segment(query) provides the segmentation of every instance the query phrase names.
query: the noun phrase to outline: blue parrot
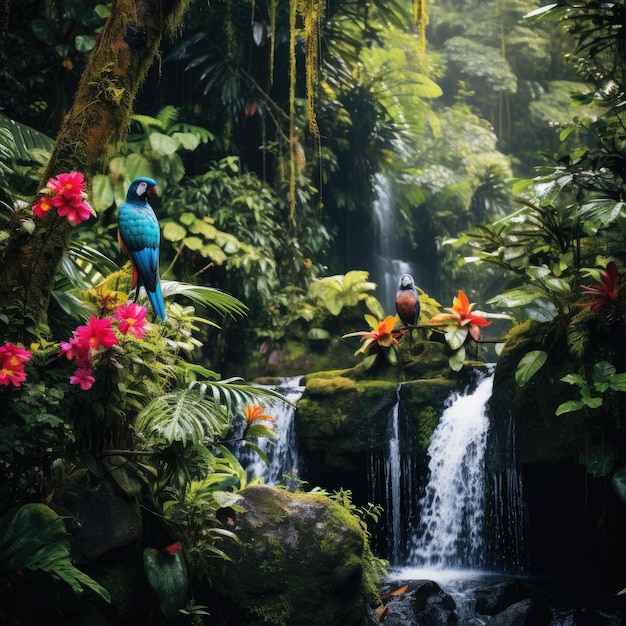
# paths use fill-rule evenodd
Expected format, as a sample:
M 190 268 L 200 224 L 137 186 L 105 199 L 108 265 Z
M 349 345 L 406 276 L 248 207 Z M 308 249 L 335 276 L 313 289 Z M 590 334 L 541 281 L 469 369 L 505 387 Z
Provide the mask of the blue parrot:
M 415 289 L 413 276 L 404 273 L 400 278 L 395 303 L 397 312 L 401 321 L 407 326 L 416 326 L 419 320 L 420 306 L 417 290 Z
M 121 247 L 129 255 L 132 265 L 131 288 L 135 289 L 134 299 L 137 300 L 140 288 L 143 284 L 149 300 L 154 310 L 160 319 L 166 320 L 164 301 L 160 284 L 159 267 L 160 227 L 156 216 L 148 201 L 148 197 L 156 197 L 157 189 L 157 183 L 150 178 L 138 178 L 131 183 L 127 193 L 126 201 L 120 205 L 118 212 L 118 239 Z

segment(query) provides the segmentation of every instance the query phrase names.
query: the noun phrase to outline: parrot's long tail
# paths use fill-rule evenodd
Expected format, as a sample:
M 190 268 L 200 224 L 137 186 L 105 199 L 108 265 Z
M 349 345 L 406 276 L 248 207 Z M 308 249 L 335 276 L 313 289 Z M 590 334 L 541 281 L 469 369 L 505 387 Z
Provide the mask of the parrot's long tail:
M 160 283 L 156 283 L 156 291 L 150 291 L 146 290 L 147 295 L 150 302 L 154 310 L 158 317 L 162 320 L 166 319 L 164 300 L 161 288 Z

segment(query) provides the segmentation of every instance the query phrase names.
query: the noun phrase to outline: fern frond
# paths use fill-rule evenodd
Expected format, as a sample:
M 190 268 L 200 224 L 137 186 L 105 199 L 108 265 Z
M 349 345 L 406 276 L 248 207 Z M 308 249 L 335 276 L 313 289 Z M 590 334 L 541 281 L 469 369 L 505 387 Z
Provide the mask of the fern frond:
M 156 115 L 156 119 L 160 122 L 162 129 L 170 129 L 171 125 L 178 120 L 179 113 L 179 109 L 173 105 L 165 105 Z
M 589 342 L 589 331 L 585 324 L 569 324 L 566 331 L 566 338 L 568 349 L 571 355 L 577 358 L 582 358 Z
M 142 128 L 145 133 L 149 133 L 150 129 L 156 128 L 160 130 L 165 130 L 162 124 L 159 119 L 147 115 L 139 114 L 135 114 L 131 116 L 131 121 L 137 122 Z

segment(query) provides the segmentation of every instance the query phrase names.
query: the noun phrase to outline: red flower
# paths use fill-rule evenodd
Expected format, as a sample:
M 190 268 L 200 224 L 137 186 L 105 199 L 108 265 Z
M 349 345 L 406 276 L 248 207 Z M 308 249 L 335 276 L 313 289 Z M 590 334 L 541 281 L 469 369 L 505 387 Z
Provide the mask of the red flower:
M 26 379 L 26 374 L 24 370 L 24 365 L 30 358 L 33 353 L 12 343 L 7 343 L 0 347 L 0 384 L 7 386 L 12 385 L 18 388 Z
M 618 297 L 618 291 L 617 286 L 620 276 L 615 264 L 612 260 L 600 274 L 601 283 L 597 283 L 592 286 L 580 285 L 584 292 L 585 290 L 587 296 L 595 296 L 591 300 L 578 303 L 578 306 L 584 307 L 589 306 L 592 312 L 595 312 L 603 306 L 616 301 Z
M 95 379 L 92 375 L 92 369 L 79 367 L 80 368 L 76 369 L 74 375 L 70 379 L 70 383 L 80 385 L 81 389 L 86 391 L 90 389 L 95 381 Z
M 482 317 L 471 312 L 476 303 L 470 303 L 466 294 L 460 289 L 457 296 L 453 300 L 453 304 L 452 308 L 444 309 L 450 312 L 437 315 L 430 320 L 430 324 L 456 324 L 460 326 L 465 326 L 469 324 L 469 332 L 473 339 L 477 341 L 480 339 L 480 327 L 490 326 L 491 322 Z
M 33 207 L 33 213 L 38 217 L 42 219 L 45 217 L 53 206 L 50 196 L 44 195 Z
M 182 543 L 179 541 L 176 542 L 167 546 L 163 548 L 163 551 L 167 553 L 168 555 L 173 556 L 178 552 L 182 550 Z
M 147 309 L 132 302 L 130 302 L 125 305 L 118 307 L 115 312 L 115 317 L 119 320 L 117 328 L 123 335 L 130 334 L 135 338 L 140 339 L 144 336 L 145 330 L 144 326 Z
M 118 341 L 111 327 L 112 323 L 111 319 L 107 318 L 99 318 L 92 316 L 88 322 L 87 326 L 79 326 L 74 332 L 75 336 L 78 340 L 86 343 L 90 349 L 96 350 L 102 347 L 106 349 L 110 348 L 114 345 L 117 345 Z

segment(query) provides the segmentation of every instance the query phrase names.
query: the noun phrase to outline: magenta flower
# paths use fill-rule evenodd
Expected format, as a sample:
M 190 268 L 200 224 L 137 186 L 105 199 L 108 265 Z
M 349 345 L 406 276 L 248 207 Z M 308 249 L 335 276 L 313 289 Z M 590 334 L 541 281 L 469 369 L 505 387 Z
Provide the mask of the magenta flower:
M 91 206 L 79 196 L 71 199 L 67 199 L 63 196 L 59 195 L 53 197 L 51 201 L 53 206 L 57 207 L 57 212 L 59 216 L 67 218 L 72 224 L 78 224 L 86 220 L 95 213 Z
M 70 379 L 70 383 L 73 384 L 80 385 L 81 389 L 86 391 L 90 389 L 95 381 L 95 379 L 92 375 L 92 368 L 78 368 Z
M 89 320 L 87 326 L 79 326 L 74 332 L 75 336 L 78 340 L 87 344 L 90 349 L 96 350 L 102 347 L 106 349 L 118 344 L 118 341 L 111 326 L 113 322 L 108 318 L 99 318 L 92 316 Z
M 7 386 L 12 385 L 18 388 L 26 379 L 26 374 L 24 370 L 24 364 L 32 357 L 32 352 L 16 345 L 12 343 L 7 343 L 0 347 L 0 384 Z
M 81 197 L 83 191 L 87 185 L 81 172 L 60 173 L 56 178 L 50 178 L 45 186 L 55 195 L 60 195 L 69 201 L 77 197 Z
M 65 217 L 73 224 L 78 224 L 96 213 L 86 200 L 87 196 L 84 190 L 87 185 L 81 172 L 72 172 L 60 174 L 55 178 L 49 178 L 45 188 L 39 192 L 45 195 L 33 206 L 33 213 L 40 218 L 44 218 L 52 207 L 56 207 L 58 216 Z
M 618 298 L 620 275 L 615 263 L 611 260 L 605 269 L 600 272 L 601 283 L 596 283 L 591 286 L 580 285 L 586 296 L 591 299 L 578 303 L 578 306 L 585 307 L 590 307 L 591 311 L 595 312 L 602 307 L 608 304 L 615 302 Z
M 74 336 L 67 342 L 60 342 L 61 347 L 60 356 L 65 356 L 70 361 L 75 360 L 77 367 L 89 367 L 91 363 L 91 356 L 90 347 L 88 343 L 76 336 Z
M 133 302 L 130 302 L 125 305 L 118 307 L 115 312 L 115 316 L 119 320 L 117 328 L 124 335 L 129 334 L 138 339 L 143 338 L 145 331 L 145 319 L 147 312 L 146 308 Z

